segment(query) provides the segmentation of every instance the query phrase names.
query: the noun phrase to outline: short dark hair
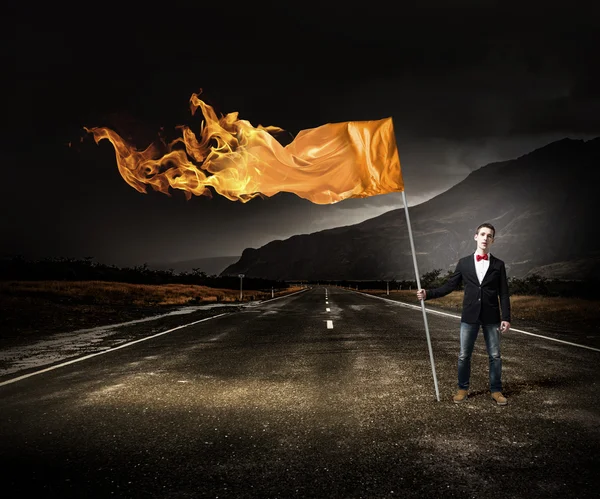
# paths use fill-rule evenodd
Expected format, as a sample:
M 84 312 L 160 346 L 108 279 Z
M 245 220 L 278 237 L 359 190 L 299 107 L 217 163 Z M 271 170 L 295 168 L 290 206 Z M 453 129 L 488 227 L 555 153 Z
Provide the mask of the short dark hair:
M 480 225 L 477 228 L 475 233 L 478 234 L 480 229 L 485 227 L 491 229 L 493 233 L 492 236 L 495 237 L 495 233 L 496 231 L 493 225 L 489 223 L 484 223 Z

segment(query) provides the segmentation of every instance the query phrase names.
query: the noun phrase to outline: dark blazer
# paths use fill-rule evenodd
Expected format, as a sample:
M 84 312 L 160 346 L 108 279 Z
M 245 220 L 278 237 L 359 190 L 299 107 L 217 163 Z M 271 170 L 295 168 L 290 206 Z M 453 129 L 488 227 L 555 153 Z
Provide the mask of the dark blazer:
M 460 259 L 453 274 L 446 283 L 439 287 L 431 290 L 426 290 L 426 300 L 442 297 L 457 289 L 461 283 L 464 283 L 464 295 L 461 321 L 468 323 L 496 324 L 502 321 L 511 322 L 508 283 L 504 261 L 489 255 L 490 263 L 481 285 L 478 279 L 475 267 L 474 256 L 470 255 Z

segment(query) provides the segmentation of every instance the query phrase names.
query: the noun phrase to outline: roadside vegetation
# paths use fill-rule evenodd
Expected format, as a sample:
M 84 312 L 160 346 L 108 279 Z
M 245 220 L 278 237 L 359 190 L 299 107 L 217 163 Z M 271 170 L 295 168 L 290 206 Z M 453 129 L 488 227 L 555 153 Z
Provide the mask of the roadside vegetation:
M 591 331 L 600 331 L 600 304 L 598 300 L 567 297 L 554 297 L 534 295 L 511 295 L 511 312 L 513 325 L 518 324 L 519 321 L 530 324 L 537 323 L 543 325 L 551 324 L 555 326 L 563 325 L 571 329 L 575 327 L 584 327 Z M 426 307 L 443 309 L 460 315 L 462 309 L 463 291 L 454 291 L 447 296 L 426 302 Z M 406 303 L 419 305 L 415 290 L 390 290 L 389 298 L 397 299 Z M 387 290 L 371 289 L 366 289 L 362 292 L 383 296 L 387 296 Z
M 268 290 L 242 290 L 240 300 L 240 290 L 222 289 L 196 285 L 174 284 L 154 285 L 96 281 L 0 281 L 0 295 L 3 303 L 12 299 L 16 302 L 31 300 L 38 301 L 43 300 L 56 303 L 79 305 L 112 305 L 142 307 L 160 307 L 194 305 L 210 303 L 239 303 L 270 298 L 272 294 L 278 296 L 283 292 L 289 292 L 297 288 L 289 288 Z
M 242 290 L 242 297 L 240 301 L 240 290 L 212 288 L 206 286 L 177 284 L 152 285 L 97 281 L 0 281 L 0 339 L 45 335 L 129 321 L 168 312 L 181 307 L 213 304 L 234 305 L 281 296 L 301 290 L 300 286 L 290 286 L 265 290 Z
M 244 277 L 242 284 L 238 276 L 209 276 L 200 269 L 178 274 L 168 270 L 153 270 L 144 265 L 132 268 L 121 268 L 94 263 L 91 259 L 78 260 L 60 259 L 32 262 L 21 259 L 0 262 L 0 339 L 34 335 L 43 335 L 123 322 L 168 312 L 179 307 L 216 304 L 233 306 L 246 302 L 263 300 L 299 291 L 304 285 L 329 285 L 385 296 L 417 305 L 415 281 L 329 281 L 294 283 Z M 569 328 L 580 328 L 600 334 L 600 298 L 597 285 L 590 283 L 552 281 L 535 275 L 522 279 L 509 278 L 513 324 L 538 324 Z M 459 290 L 427 303 L 427 307 L 443 309 L 457 313 L 461 310 L 463 292 Z M 421 286 L 425 288 L 438 287 L 452 275 L 437 269 L 422 275 Z M 240 300 L 240 283 L 242 287 L 242 296 Z

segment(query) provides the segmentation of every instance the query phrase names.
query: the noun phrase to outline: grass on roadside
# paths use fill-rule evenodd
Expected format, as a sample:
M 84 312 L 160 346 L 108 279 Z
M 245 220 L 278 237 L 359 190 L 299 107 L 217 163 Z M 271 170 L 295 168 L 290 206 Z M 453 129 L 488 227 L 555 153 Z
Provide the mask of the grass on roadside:
M 0 338 L 15 337 L 34 334 L 44 334 L 60 331 L 66 331 L 133 320 L 153 315 L 181 306 L 217 303 L 234 305 L 240 303 L 271 298 L 271 290 L 265 291 L 243 290 L 241 302 L 239 290 L 209 288 L 204 286 L 175 284 L 159 285 L 143 285 L 113 282 L 95 281 L 0 281 Z M 295 287 L 273 290 L 273 297 L 291 293 L 301 288 Z
M 596 300 L 588 300 L 577 298 L 534 296 L 514 295 L 510 297 L 512 321 L 513 326 L 520 321 L 528 323 L 551 324 L 563 324 L 570 327 L 585 327 L 595 331 L 600 323 L 600 303 Z M 454 312 L 460 315 L 462 308 L 463 292 L 455 291 L 444 297 L 425 302 L 429 306 Z M 418 304 L 415 290 L 390 290 L 390 297 L 394 297 L 408 303 Z M 363 292 L 384 296 L 388 292 L 385 290 L 363 290 Z
M 182 306 L 215 303 L 234 305 L 239 302 L 239 290 L 216 289 L 203 286 L 174 284 L 162 285 L 143 285 L 98 281 L 0 281 L 0 338 L 12 338 L 21 336 L 42 335 L 122 322 L 150 316 Z M 570 298 L 512 295 L 511 300 L 513 328 L 521 323 L 560 326 L 571 329 L 579 328 L 592 332 L 600 332 L 600 307 L 598 301 Z M 426 302 L 429 306 L 461 314 L 463 292 L 453 292 L 445 297 Z M 244 290 L 242 302 L 271 299 L 271 290 L 264 291 Z M 417 305 L 416 292 L 408 290 L 390 290 L 391 297 Z M 274 297 L 298 291 L 298 286 L 273 291 Z M 386 295 L 386 290 L 362 290 L 371 294 Z
M 29 298 L 34 299 L 43 299 L 51 301 L 87 304 L 103 304 L 145 306 L 163 306 L 197 304 L 212 302 L 239 302 L 240 290 L 218 289 L 204 286 L 175 284 L 157 285 L 148 285 L 98 281 L 6 281 L 0 283 L 0 299 L 11 299 L 20 300 Z M 244 302 L 264 299 L 271 296 L 271 292 L 263 291 L 248 290 L 242 292 Z M 290 292 L 289 290 L 277 290 L 278 295 L 283 291 Z

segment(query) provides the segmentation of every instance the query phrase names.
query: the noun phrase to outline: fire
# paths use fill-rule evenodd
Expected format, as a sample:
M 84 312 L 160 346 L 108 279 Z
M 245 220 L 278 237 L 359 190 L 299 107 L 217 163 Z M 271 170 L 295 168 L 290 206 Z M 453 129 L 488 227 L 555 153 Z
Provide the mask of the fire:
M 157 191 L 170 195 L 169 188 L 182 190 L 188 199 L 193 195 L 211 196 L 210 188 L 233 201 L 247 202 L 258 196 L 272 196 L 280 192 L 293 193 L 316 204 L 331 204 L 350 198 L 359 198 L 403 190 L 403 183 L 391 117 L 375 121 L 362 121 L 327 124 L 315 128 L 300 131 L 293 141 L 284 147 L 272 135 L 284 131 L 276 126 L 254 127 L 246 120 L 239 119 L 236 111 L 219 118 L 212 107 L 204 102 L 194 92 L 190 99 L 192 115 L 199 107 L 205 119 L 201 124 L 199 138 L 188 126 L 179 126 L 181 136 L 169 143 L 155 143 L 140 151 L 111 129 L 103 127 L 86 129 L 98 143 L 105 138 L 114 146 L 118 169 L 124 180 L 139 192 L 145 193 L 148 185 Z

